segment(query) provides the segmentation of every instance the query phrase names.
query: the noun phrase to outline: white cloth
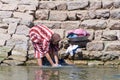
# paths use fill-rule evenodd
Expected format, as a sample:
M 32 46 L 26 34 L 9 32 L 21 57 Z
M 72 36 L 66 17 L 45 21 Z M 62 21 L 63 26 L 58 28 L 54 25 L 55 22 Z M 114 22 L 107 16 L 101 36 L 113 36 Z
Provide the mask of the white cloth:
M 78 48 L 78 45 L 71 45 L 67 48 L 66 53 L 68 54 L 69 52 L 72 57 L 74 53 L 73 49 L 74 50 Z

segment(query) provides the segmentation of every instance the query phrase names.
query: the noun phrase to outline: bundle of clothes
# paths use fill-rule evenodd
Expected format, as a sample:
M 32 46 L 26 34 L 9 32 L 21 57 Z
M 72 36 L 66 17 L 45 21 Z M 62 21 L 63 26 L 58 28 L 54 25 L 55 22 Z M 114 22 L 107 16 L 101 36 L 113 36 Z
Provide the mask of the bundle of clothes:
M 79 37 L 88 36 L 90 35 L 86 30 L 82 29 L 77 29 L 73 30 L 69 30 L 67 33 L 67 38 L 75 38 Z
M 90 35 L 86 30 L 82 29 L 76 29 L 74 30 L 70 30 L 67 32 L 67 36 L 68 40 L 70 38 L 75 38 L 89 36 Z M 76 52 L 79 47 L 80 49 L 80 46 L 75 44 L 70 44 L 65 53 L 69 55 L 70 53 L 70 56 L 73 56 Z

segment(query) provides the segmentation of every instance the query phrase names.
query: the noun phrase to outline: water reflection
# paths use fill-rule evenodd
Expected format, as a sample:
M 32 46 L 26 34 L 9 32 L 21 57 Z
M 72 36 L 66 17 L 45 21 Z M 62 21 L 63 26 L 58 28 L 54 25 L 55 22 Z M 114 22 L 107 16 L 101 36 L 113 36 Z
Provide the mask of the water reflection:
M 106 67 L 70 67 L 54 68 L 49 67 L 45 68 L 41 68 L 37 66 L 0 66 L 0 80 L 120 80 L 120 67 L 115 67 L 109 68 L 111 67 L 104 68 Z
M 59 80 L 59 70 L 44 70 L 40 69 L 40 70 L 35 71 L 35 80 Z

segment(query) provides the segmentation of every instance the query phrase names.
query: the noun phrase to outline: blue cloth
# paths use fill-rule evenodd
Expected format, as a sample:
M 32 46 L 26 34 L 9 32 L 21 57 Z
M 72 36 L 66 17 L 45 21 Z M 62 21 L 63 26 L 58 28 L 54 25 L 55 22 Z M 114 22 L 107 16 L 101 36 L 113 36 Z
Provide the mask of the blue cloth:
M 74 38 L 78 37 L 78 35 L 73 33 L 71 33 L 67 35 L 67 38 Z

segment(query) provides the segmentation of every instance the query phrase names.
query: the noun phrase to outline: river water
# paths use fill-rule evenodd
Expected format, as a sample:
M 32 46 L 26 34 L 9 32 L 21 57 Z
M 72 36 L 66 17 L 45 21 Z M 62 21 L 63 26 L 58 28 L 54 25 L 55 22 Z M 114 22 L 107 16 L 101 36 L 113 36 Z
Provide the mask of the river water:
M 37 66 L 1 66 L 0 69 L 0 80 L 120 80 L 120 68 L 118 67 L 86 67 L 78 66 L 80 67 L 72 66 L 68 66 L 56 68 L 49 67 L 45 67 L 41 68 Z

